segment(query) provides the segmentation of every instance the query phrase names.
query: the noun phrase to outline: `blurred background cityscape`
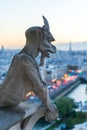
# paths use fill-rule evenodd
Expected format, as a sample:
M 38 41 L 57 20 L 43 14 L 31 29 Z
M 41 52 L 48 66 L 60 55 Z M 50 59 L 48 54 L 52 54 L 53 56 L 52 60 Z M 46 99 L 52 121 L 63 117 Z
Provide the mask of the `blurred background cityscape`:
M 65 43 L 63 47 L 63 45 L 59 45 L 59 49 L 57 45 L 57 50 L 56 54 L 52 54 L 49 59 L 45 59 L 44 65 L 39 67 L 40 68 L 40 72 L 43 79 L 46 83 L 49 91 L 50 98 L 53 100 L 60 95 L 60 93 L 64 92 L 67 88 L 68 86 L 69 88 L 72 84 L 73 83 L 79 79 L 77 78 L 84 76 L 84 73 L 87 77 L 87 51 L 86 49 L 80 50 L 80 48 L 75 48 L 74 44 L 71 43 L 71 42 L 66 45 L 66 46 L 64 50 Z M 5 77 L 7 73 L 13 57 L 16 54 L 21 50 L 19 49 L 5 49 L 3 45 L 0 50 L 0 83 L 2 83 L 5 78 Z M 67 96 L 71 97 L 72 98 L 77 102 L 79 102 L 83 104 L 83 108 L 81 105 L 79 109 L 82 109 L 84 110 L 84 104 L 87 100 L 86 90 L 87 84 L 87 83 L 83 82 L 86 84 L 79 83 L 75 88 L 76 92 L 75 91 L 71 91 Z M 41 103 L 41 102 L 37 96 L 32 92 L 30 92 L 26 95 L 25 99 L 32 102 L 37 102 Z M 47 124 L 45 122 L 45 126 L 40 125 L 42 126 L 37 127 L 38 130 L 40 129 L 45 130 L 45 128 Z M 40 56 L 39 55 L 36 59 L 38 66 L 39 64 Z M 85 108 L 85 111 L 87 111 L 87 105 Z M 76 87 L 79 86 L 80 84 L 80 87 Z M 81 94 L 78 93 L 82 92 L 81 93 Z M 35 127 L 34 130 L 36 129 Z M 78 88 L 80 89 L 77 89 Z

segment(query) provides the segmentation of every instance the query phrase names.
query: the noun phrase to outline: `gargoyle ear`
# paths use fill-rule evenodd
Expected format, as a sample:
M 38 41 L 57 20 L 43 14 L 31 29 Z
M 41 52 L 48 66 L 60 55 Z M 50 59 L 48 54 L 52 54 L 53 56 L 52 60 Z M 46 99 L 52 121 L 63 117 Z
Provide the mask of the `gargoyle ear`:
M 38 28 L 36 30 L 36 34 L 38 38 L 42 39 L 44 35 L 42 30 Z

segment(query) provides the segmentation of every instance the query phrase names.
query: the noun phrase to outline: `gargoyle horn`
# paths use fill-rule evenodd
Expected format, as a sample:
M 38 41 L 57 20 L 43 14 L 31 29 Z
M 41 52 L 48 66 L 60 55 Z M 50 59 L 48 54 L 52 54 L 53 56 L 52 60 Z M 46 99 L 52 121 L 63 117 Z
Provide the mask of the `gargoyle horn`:
M 43 18 L 44 24 L 43 28 L 45 28 L 49 30 L 50 28 L 49 29 L 49 24 L 47 20 L 44 16 L 42 16 Z

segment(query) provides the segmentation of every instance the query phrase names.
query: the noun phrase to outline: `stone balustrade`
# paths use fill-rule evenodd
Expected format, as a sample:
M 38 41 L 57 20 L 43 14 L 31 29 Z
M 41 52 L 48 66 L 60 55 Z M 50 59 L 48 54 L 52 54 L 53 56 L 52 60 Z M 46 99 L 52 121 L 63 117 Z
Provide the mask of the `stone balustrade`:
M 46 108 L 40 104 L 34 103 L 22 102 L 18 107 L 12 108 L 0 108 L 0 130 L 32 130 L 32 129 L 36 123 L 40 118 L 44 117 L 46 112 Z

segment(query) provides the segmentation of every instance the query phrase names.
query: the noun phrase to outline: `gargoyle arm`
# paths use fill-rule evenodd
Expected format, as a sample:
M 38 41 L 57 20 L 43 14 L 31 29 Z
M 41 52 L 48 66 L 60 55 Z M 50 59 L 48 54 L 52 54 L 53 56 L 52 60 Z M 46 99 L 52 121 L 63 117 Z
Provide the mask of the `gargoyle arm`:
M 41 78 L 40 75 L 37 64 L 33 62 L 35 61 L 31 58 L 29 59 L 24 60 L 26 59 L 24 59 L 23 65 L 24 71 L 29 81 L 31 82 L 32 86 L 32 91 L 34 91 L 34 92 L 41 100 L 44 105 L 50 110 L 50 107 L 51 103 L 48 93 L 48 89 L 47 91 L 46 85 Z

